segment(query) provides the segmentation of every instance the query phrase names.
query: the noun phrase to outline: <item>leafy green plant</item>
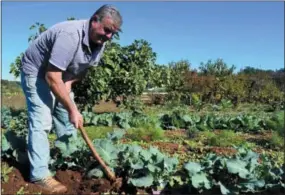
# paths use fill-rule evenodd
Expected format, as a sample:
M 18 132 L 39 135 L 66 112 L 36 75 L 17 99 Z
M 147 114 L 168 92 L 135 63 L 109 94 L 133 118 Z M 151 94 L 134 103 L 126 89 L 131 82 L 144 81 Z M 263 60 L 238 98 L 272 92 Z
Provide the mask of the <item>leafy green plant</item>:
M 270 140 L 270 144 L 273 148 L 277 148 L 285 150 L 284 149 L 284 137 L 281 137 L 278 132 L 274 132 L 273 131 L 272 136 Z
M 118 142 L 126 132 L 121 129 L 117 129 L 108 134 L 106 138 L 96 139 L 93 140 L 93 144 L 99 154 L 110 168 L 115 172 L 117 176 L 121 176 L 128 180 L 126 184 L 140 188 L 147 188 L 157 186 L 165 186 L 170 179 L 171 175 L 176 169 L 178 162 L 177 158 L 171 158 L 160 152 L 157 148 L 151 147 L 148 149 L 144 149 L 137 145 L 125 144 L 119 144 Z M 50 162 L 50 166 L 55 170 L 59 168 L 80 169 L 84 170 L 86 178 L 99 178 L 106 177 L 103 171 L 99 165 L 94 159 L 93 163 L 87 156 L 91 156 L 90 152 L 78 138 L 72 136 L 60 141 L 55 145 L 58 151 L 57 155 L 53 155 L 52 161 Z
M 219 133 L 209 138 L 207 142 L 209 145 L 214 146 L 226 147 L 235 145 L 238 146 L 244 143 L 246 141 L 244 140 L 233 131 L 229 130 L 224 130 Z
M 28 164 L 29 160 L 28 159 L 28 155 L 26 150 L 27 148 L 27 143 L 26 136 L 25 135 L 21 136 L 13 131 L 9 130 L 8 130 L 3 133 L 1 138 L 2 140 L 1 157 L 12 158 L 21 164 Z
M 9 173 L 11 173 L 13 169 L 12 165 L 10 168 L 7 163 L 1 162 L 1 181 L 5 183 L 8 182 L 9 178 Z
M 285 117 L 284 119 L 284 111 L 277 111 L 279 112 L 274 112 L 274 114 L 270 118 L 266 120 L 266 125 L 268 129 L 273 129 L 271 130 L 277 131 L 280 136 L 284 137 L 285 133 L 283 132 L 285 132 L 284 121 Z
M 25 191 L 25 187 L 23 186 L 19 187 L 21 188 L 16 192 L 16 195 L 23 195 L 28 193 L 29 192 Z
M 149 141 L 162 140 L 164 137 L 164 131 L 160 128 L 153 128 L 152 126 L 148 127 L 144 126 L 145 127 L 133 128 L 128 129 L 127 133 L 126 138 L 128 138 L 135 141 Z
M 237 154 L 232 157 L 221 157 L 214 154 L 209 154 L 200 162 L 187 162 L 184 166 L 187 176 L 186 182 L 200 193 L 208 191 L 218 190 L 220 191 L 217 193 L 226 194 L 259 193 L 277 186 L 284 190 L 284 169 L 278 168 L 273 166 L 271 161 L 263 157 L 263 164 L 259 163 L 259 155 L 256 153 L 240 147 Z
M 207 144 L 208 140 L 210 140 L 216 136 L 214 132 L 207 130 L 208 131 L 203 131 L 198 133 L 197 138 L 197 140 L 199 140 L 204 143 Z
M 108 100 L 113 100 L 116 102 L 117 97 L 121 97 L 122 99 L 121 103 L 125 103 L 130 97 L 141 95 L 151 78 L 152 73 L 155 68 L 155 64 L 156 54 L 152 50 L 149 43 L 144 40 L 136 40 L 130 45 L 126 46 L 122 46 L 114 40 L 107 43 L 103 57 L 98 66 L 89 70 L 83 80 L 75 84 L 74 88 L 75 96 L 75 100 L 81 109 L 87 108 L 89 112 L 94 104 L 103 99 Z

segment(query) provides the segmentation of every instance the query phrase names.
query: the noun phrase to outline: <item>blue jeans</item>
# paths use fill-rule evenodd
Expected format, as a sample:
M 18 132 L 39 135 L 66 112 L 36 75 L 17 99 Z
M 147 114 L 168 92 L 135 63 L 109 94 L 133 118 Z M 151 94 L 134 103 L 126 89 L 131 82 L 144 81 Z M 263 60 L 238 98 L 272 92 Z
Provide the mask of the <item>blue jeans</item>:
M 49 144 L 48 135 L 54 124 L 54 129 L 58 139 L 65 134 L 77 136 L 77 131 L 73 124 L 69 120 L 69 116 L 67 111 L 62 104 L 58 102 L 53 94 L 44 78 L 37 77 L 28 75 L 21 73 L 21 83 L 23 91 L 26 97 L 27 106 L 28 114 L 28 124 L 29 128 L 28 139 L 28 155 L 30 163 L 30 180 L 33 182 L 44 178 L 51 175 L 49 170 L 48 165 L 50 158 L 50 149 Z M 74 103 L 74 95 L 71 91 L 70 96 Z

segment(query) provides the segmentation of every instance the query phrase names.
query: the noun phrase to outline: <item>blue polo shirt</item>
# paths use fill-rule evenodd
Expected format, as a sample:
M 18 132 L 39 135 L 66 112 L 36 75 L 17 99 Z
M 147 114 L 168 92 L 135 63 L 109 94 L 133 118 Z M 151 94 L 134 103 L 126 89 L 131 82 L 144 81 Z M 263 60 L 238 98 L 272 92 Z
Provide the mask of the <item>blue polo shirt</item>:
M 37 39 L 33 41 L 25 52 L 22 58 L 21 65 L 21 69 L 25 74 L 42 77 L 44 78 L 46 70 L 48 63 L 50 63 L 64 71 L 63 76 L 63 80 L 68 80 L 76 77 L 80 73 L 86 69 L 92 66 L 97 66 L 103 53 L 105 47 L 105 43 L 101 46 L 100 46 L 92 52 L 89 43 L 89 38 L 88 33 L 90 19 L 86 20 L 78 20 L 66 21 L 56 24 L 48 29 L 40 35 Z

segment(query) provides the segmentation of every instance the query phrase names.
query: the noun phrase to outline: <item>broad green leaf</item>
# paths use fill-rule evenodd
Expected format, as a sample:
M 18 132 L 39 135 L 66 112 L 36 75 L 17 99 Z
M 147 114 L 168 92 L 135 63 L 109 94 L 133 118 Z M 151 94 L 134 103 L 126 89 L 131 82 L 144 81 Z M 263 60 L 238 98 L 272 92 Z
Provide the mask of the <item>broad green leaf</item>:
M 11 145 L 10 144 L 7 140 L 5 133 L 2 133 L 1 136 L 2 140 L 1 143 L 2 148 L 1 146 L 1 155 L 2 155 L 7 151 L 10 149 L 11 149 Z
M 163 170 L 159 167 L 149 163 L 148 165 L 147 163 L 147 168 L 148 168 L 150 172 L 154 173 L 155 172 L 159 172 Z
M 65 135 L 59 138 L 55 141 L 55 147 L 59 149 L 62 154 L 63 157 L 68 157 L 73 153 L 80 150 L 84 147 L 84 143 L 82 141 L 78 136 L 78 138 L 72 135 Z
M 132 184 L 137 187 L 150 187 L 153 183 L 154 179 L 152 175 L 148 174 L 147 176 L 136 178 L 129 178 L 128 182 Z
M 246 169 L 247 162 L 236 159 L 230 159 L 226 161 L 226 165 L 229 172 L 234 174 L 238 174 L 241 178 L 245 179 L 249 176 L 250 172 Z
M 116 166 L 116 161 L 118 157 L 117 154 L 118 154 L 118 150 L 117 150 L 116 146 L 114 146 L 111 140 L 103 139 L 97 139 L 93 141 L 93 143 L 95 147 L 101 158 L 110 166 Z
M 87 174 L 87 178 L 102 178 L 104 174 L 102 170 L 98 168 L 94 168 L 94 169 L 89 170 Z
M 133 161 L 131 161 L 130 166 L 131 164 L 131 168 L 136 170 L 139 169 L 143 169 L 144 168 L 144 164 L 142 160 L 139 160 L 135 162 Z
M 227 195 L 230 194 L 230 190 L 229 190 L 223 185 L 224 184 L 219 181 L 218 184 L 220 187 L 221 192 L 223 195 Z
M 179 162 L 177 158 L 170 158 L 166 157 L 164 160 L 164 167 L 166 171 L 167 169 L 168 173 L 169 173 L 175 170 L 175 169 Z
M 191 178 L 191 182 L 194 188 L 195 187 L 197 189 L 205 187 L 207 189 L 211 189 L 211 184 L 207 177 L 208 176 L 204 173 L 196 173 L 198 174 L 194 174 Z
M 187 115 L 184 115 L 182 118 L 185 122 L 190 123 L 192 124 L 193 122 L 191 116 Z
M 263 188 L 265 186 L 265 182 L 266 181 L 262 180 L 252 179 L 254 180 L 250 180 L 246 182 L 243 182 L 239 183 L 239 186 L 241 186 L 243 190 L 243 192 L 256 192 L 256 190 Z
M 194 162 L 189 162 L 185 164 L 184 167 L 188 172 L 188 173 L 190 177 L 194 175 L 202 170 L 202 166 L 198 163 Z
M 149 161 L 149 160 L 151 157 L 151 153 L 147 150 L 142 150 L 140 151 L 140 155 L 141 155 L 143 160 L 148 161 Z
M 120 140 L 125 134 L 127 132 L 123 129 L 116 129 L 118 128 L 114 129 L 112 133 L 107 133 L 107 138 L 114 141 Z

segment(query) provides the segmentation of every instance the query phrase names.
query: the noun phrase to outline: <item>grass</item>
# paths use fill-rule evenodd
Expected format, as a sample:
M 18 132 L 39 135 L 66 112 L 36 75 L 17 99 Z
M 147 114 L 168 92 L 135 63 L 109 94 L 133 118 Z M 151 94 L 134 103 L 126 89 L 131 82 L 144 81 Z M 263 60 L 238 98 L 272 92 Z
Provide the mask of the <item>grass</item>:
M 282 148 L 284 149 L 284 137 L 281 137 L 279 133 L 280 132 L 273 132 L 272 135 L 271 140 L 270 138 L 269 142 L 271 146 L 271 147 L 279 149 L 283 149 Z
M 163 140 L 164 138 L 164 132 L 163 130 L 159 128 L 145 127 L 141 127 L 137 128 L 131 128 L 127 130 L 127 133 L 126 138 L 130 139 L 134 141 L 148 141 Z
M 208 145 L 213 146 L 225 147 L 229 147 L 235 145 L 237 146 L 245 143 L 245 140 L 241 137 L 237 135 L 234 131 L 230 130 L 224 130 L 210 137 L 209 138 L 207 141 Z
M 87 126 L 89 127 L 85 127 L 86 132 L 88 136 L 91 140 L 96 139 L 104 138 L 106 137 L 108 133 L 112 132 L 114 128 L 113 127 L 99 126 Z M 78 132 L 79 134 L 81 133 L 79 132 Z
M 113 131 L 113 127 L 99 126 L 89 126 L 84 128 L 89 138 L 89 139 L 94 140 L 92 139 L 104 138 L 108 135 L 106 134 Z M 56 139 L 56 134 L 52 133 L 51 132 L 48 136 L 49 141 L 50 141 L 52 145 L 53 143 Z M 81 134 L 79 130 L 78 130 L 77 134 L 81 136 Z

